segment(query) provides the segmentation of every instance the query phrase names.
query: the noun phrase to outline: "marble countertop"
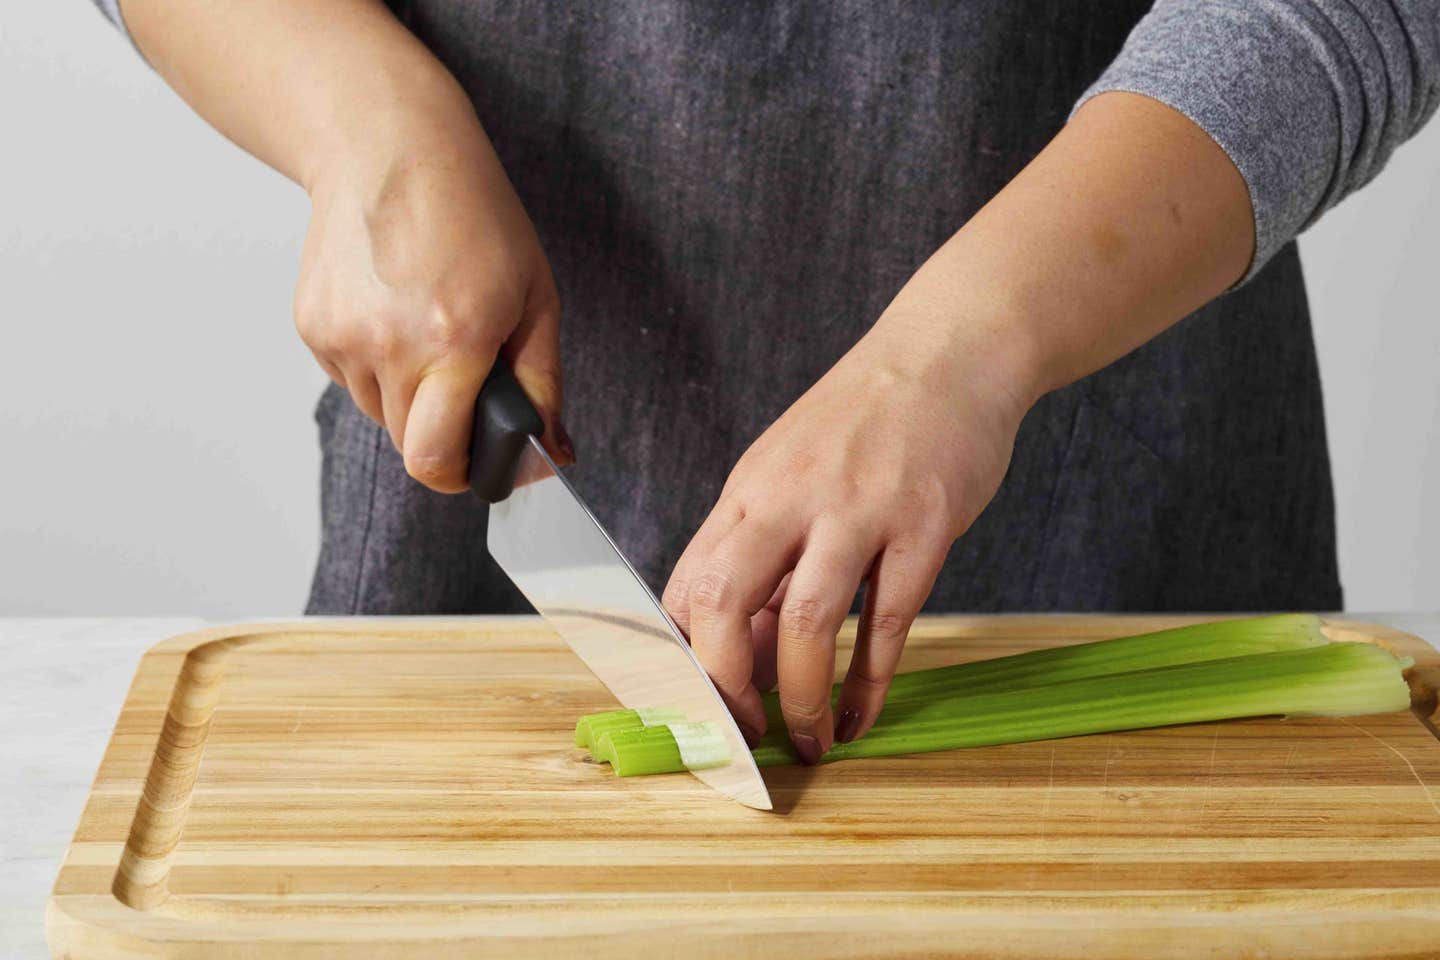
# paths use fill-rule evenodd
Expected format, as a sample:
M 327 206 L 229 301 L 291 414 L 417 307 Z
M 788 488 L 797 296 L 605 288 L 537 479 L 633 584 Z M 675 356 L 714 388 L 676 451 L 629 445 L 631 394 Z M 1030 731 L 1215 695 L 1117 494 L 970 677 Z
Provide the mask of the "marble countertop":
M 10 960 L 48 958 L 43 929 L 44 906 L 141 653 L 165 638 L 212 625 L 196 618 L 156 618 L 36 619 L 0 618 L 0 687 L 0 741 L 8 761 L 0 766 L 0 956 Z M 1379 622 L 1411 632 L 1440 647 L 1440 613 L 1353 613 L 1352 618 Z

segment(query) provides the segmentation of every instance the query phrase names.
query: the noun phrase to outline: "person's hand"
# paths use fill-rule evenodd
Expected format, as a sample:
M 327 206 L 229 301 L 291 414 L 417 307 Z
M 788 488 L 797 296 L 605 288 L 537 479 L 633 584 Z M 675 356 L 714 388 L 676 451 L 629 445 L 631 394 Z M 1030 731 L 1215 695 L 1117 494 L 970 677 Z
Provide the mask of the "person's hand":
M 799 757 L 816 763 L 836 738 L 848 741 L 865 733 L 878 716 L 907 635 L 952 544 L 991 500 L 1007 468 L 1019 422 L 1035 396 L 1000 350 L 983 349 L 978 341 L 992 337 L 983 323 L 974 325 L 975 337 L 958 341 L 902 297 L 876 326 L 747 450 L 734 468 L 715 506 L 676 566 L 663 598 L 752 744 L 766 729 L 759 691 L 779 683 L 780 705 Z M 831 714 L 830 691 L 835 671 L 835 638 L 863 581 L 866 590 L 854 653 L 838 703 L 838 719 Z
M 358 408 L 387 429 L 411 476 L 436 490 L 455 493 L 465 489 L 474 408 L 479 390 L 498 354 L 503 354 L 546 421 L 545 444 L 560 463 L 574 462 L 569 440 L 559 420 L 562 396 L 558 335 L 560 304 L 554 281 L 534 229 L 464 96 L 458 101 L 417 105 L 405 128 L 381 133 L 362 151 L 346 154 L 316 177 L 312 186 L 313 214 L 305 245 L 295 307 L 297 330 L 327 373 L 349 391 Z

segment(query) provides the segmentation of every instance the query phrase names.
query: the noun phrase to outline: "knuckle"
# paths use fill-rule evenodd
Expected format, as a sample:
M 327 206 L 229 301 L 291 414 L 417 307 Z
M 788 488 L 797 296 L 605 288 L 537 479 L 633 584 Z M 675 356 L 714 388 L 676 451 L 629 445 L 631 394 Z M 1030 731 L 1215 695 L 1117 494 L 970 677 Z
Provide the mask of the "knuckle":
M 886 673 L 877 669 L 874 664 L 867 662 L 854 662 L 848 674 L 848 679 L 852 686 L 858 687 L 864 693 L 882 693 L 888 688 L 891 677 Z
M 312 343 L 319 337 L 325 326 L 325 315 L 319 308 L 306 304 L 297 303 L 294 312 L 295 325 L 302 338 L 308 343 Z
M 377 320 L 367 325 L 365 332 L 365 342 L 372 355 L 382 362 L 392 360 L 401 352 L 403 341 L 401 324 L 384 320 Z
M 825 713 L 825 706 L 819 702 L 787 695 L 782 691 L 779 700 L 782 713 L 790 727 L 805 730 L 812 729 L 820 723 Z
M 688 585 L 677 579 L 672 579 L 666 586 L 661 597 L 662 605 L 672 609 L 680 606 L 685 600 L 688 594 Z
M 916 513 L 926 516 L 947 511 L 950 495 L 949 488 L 945 481 L 936 476 L 927 476 L 914 481 L 903 492 L 908 501 L 914 505 Z
M 316 303 L 311 302 L 297 303 L 294 313 L 296 329 L 304 342 L 313 347 L 323 348 L 332 346 L 335 338 L 329 312 Z
M 292 300 L 292 309 L 298 325 L 323 315 L 323 298 L 321 285 L 311 282 L 302 281 L 296 285 Z
M 503 312 L 487 309 L 483 298 L 467 295 L 438 298 L 430 305 L 425 328 L 428 340 L 444 354 L 485 355 L 498 351 L 505 334 L 496 329 L 495 324 L 485 322 L 486 316 L 504 316 Z
M 689 587 L 689 600 L 692 607 L 709 612 L 717 612 L 728 607 L 734 597 L 735 589 L 735 579 L 731 572 L 722 568 L 710 568 L 703 572 Z
M 787 596 L 781 606 L 780 619 L 780 631 L 783 636 L 793 639 L 810 640 L 823 639 L 833 628 L 830 606 L 823 601 L 813 597 Z
M 661 604 L 670 614 L 682 631 L 688 638 L 690 623 L 689 588 L 687 583 L 672 582 L 666 588 L 662 596 Z
M 883 611 L 877 611 L 870 616 L 866 623 L 866 629 L 871 640 L 888 643 L 903 642 L 908 635 L 911 619 L 901 614 Z
M 316 342 L 335 355 L 346 358 L 351 361 L 361 361 L 369 367 L 372 356 L 367 330 L 365 325 L 347 321 L 341 316 L 332 314 L 317 324 L 313 331 Z

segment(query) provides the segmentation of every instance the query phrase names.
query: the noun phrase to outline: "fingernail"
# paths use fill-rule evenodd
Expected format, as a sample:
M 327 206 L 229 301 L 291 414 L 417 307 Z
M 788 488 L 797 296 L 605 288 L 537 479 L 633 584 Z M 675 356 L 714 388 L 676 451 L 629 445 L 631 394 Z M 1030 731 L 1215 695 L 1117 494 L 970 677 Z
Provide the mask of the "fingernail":
M 819 743 L 814 737 L 804 734 L 792 734 L 792 742 L 799 758 L 804 765 L 811 766 L 818 764 L 824 753 Z
M 835 731 L 836 741 L 843 743 L 848 743 L 852 741 L 858 732 L 860 724 L 860 715 L 857 709 L 847 708 L 841 712 L 837 720 Z
M 737 721 L 737 725 L 741 732 L 743 737 L 750 748 L 756 747 L 761 739 L 761 734 L 749 725 L 743 722 Z
M 577 462 L 572 440 L 563 423 L 557 418 L 554 422 L 554 431 L 556 443 L 559 450 L 571 463 Z

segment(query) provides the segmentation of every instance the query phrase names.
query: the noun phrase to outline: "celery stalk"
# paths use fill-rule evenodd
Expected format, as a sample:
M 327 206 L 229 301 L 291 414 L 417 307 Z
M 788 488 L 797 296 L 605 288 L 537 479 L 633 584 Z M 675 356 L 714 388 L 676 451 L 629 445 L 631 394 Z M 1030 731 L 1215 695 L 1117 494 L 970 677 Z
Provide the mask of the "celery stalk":
M 1286 614 L 1204 623 L 1155 632 L 1034 651 L 896 675 L 887 694 L 887 710 L 910 700 L 932 700 L 1187 663 L 1320 646 L 1326 643 L 1319 618 L 1310 614 Z M 770 726 L 782 722 L 777 693 L 771 692 L 762 696 Z M 841 684 L 832 687 L 832 705 L 838 697 Z
M 1048 739 L 1114 731 L 1259 716 L 1342 716 L 1389 712 L 1409 708 L 1409 689 L 1401 673 L 1411 662 L 1398 659 L 1379 647 L 1361 643 L 1336 643 L 1320 647 L 1180 665 L 985 694 L 928 704 L 914 704 L 875 727 L 859 741 L 836 744 L 824 759 L 829 761 Z M 796 762 L 788 740 L 757 747 L 756 758 L 761 765 Z
M 1123 730 L 1266 715 L 1356 715 L 1405 709 L 1411 701 L 1402 670 L 1410 664 L 1378 647 L 1359 643 L 1332 644 L 1171 665 L 1109 675 L 1084 677 L 925 701 L 912 700 L 887 711 L 865 737 L 848 744 L 836 743 L 823 762 L 1047 739 Z M 677 745 L 664 726 L 610 734 L 610 761 L 618 776 L 685 770 Z M 758 764 L 768 766 L 797 762 L 782 731 L 775 731 L 752 752 Z

